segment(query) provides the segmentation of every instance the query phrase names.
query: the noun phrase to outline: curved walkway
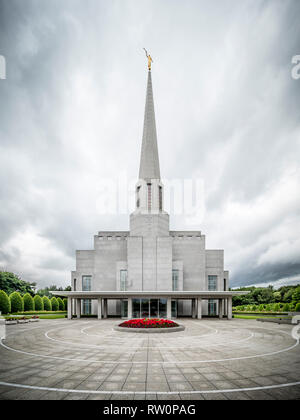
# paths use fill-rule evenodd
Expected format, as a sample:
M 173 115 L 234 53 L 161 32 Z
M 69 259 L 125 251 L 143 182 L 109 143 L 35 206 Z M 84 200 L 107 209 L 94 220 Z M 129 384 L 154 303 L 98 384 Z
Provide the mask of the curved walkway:
M 168 334 L 154 334 L 148 335 L 119 332 L 112 329 L 118 320 L 42 320 L 38 323 L 8 326 L 6 339 L 1 341 L 0 352 L 0 399 L 167 399 L 300 399 L 300 343 L 291 336 L 291 326 L 274 324 L 262 325 L 252 320 L 179 320 L 187 327 L 184 331 Z

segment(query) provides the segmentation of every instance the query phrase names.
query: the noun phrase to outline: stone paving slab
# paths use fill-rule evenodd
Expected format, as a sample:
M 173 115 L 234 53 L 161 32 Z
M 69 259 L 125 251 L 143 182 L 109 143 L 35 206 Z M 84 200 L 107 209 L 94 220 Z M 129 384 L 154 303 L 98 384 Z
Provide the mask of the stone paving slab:
M 148 335 L 119 332 L 112 330 L 118 320 L 42 320 L 36 325 L 13 325 L 7 327 L 7 335 L 0 348 L 0 399 L 39 399 L 43 400 L 66 399 L 172 399 L 197 399 L 201 400 L 218 399 L 238 400 L 251 399 L 300 399 L 300 346 L 291 336 L 291 326 L 274 324 L 261 325 L 254 320 L 179 320 L 185 327 L 184 331 L 172 334 L 154 334 Z M 294 382 L 299 383 L 288 387 L 282 386 Z M 75 391 L 62 393 L 61 389 Z M 25 388 L 17 387 L 24 384 Z

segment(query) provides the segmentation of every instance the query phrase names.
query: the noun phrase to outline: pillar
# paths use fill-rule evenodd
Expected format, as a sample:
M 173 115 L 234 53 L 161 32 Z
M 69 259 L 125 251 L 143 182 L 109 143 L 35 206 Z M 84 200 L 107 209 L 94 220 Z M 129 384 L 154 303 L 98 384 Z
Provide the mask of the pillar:
M 229 297 L 227 300 L 227 316 L 230 321 L 232 318 L 232 297 Z
M 195 299 L 192 299 L 192 318 L 196 318 L 196 303 Z
M 77 298 L 76 301 L 76 312 L 77 318 L 80 318 L 81 316 L 81 299 Z
M 72 298 L 70 297 L 68 297 L 67 305 L 68 319 L 72 319 Z
M 167 298 L 167 318 L 170 319 L 171 319 L 171 298 Z
M 104 305 L 103 311 L 103 315 L 106 320 L 108 314 L 107 303 L 107 298 L 106 298 L 104 299 L 103 300 Z
M 197 311 L 197 315 L 198 319 L 202 319 L 202 298 L 198 298 Z
M 98 298 L 98 319 L 102 319 L 102 299 L 100 298 Z
M 223 317 L 223 299 L 219 299 L 219 319 L 222 319 Z
M 128 318 L 131 319 L 132 319 L 132 298 L 128 298 Z

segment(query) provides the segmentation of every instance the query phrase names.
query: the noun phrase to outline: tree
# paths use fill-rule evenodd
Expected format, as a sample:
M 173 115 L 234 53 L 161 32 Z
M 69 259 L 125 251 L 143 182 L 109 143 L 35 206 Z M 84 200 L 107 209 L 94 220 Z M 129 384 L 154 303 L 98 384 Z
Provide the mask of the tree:
M 11 309 L 10 300 L 8 296 L 5 291 L 1 290 L 0 291 L 0 310 L 2 314 L 6 314 L 10 313 Z
M 64 310 L 67 310 L 68 308 L 68 299 L 66 298 L 63 299 L 64 305 Z
M 44 305 L 43 300 L 39 295 L 35 295 L 34 298 L 34 306 L 36 311 L 43 311 L 44 309 Z
M 52 309 L 52 311 L 58 311 L 59 307 L 59 305 L 57 299 L 54 297 L 52 297 L 50 301 L 51 301 Z
M 59 310 L 62 311 L 64 310 L 64 305 L 63 301 L 59 296 L 57 299 Z
M 294 290 L 292 296 L 292 300 L 295 302 L 299 302 L 300 300 L 300 286 L 295 289 Z
M 34 309 L 34 301 L 32 297 L 29 293 L 27 293 L 23 296 L 24 306 L 24 311 L 33 311 Z
M 43 299 L 44 309 L 46 311 L 51 311 L 52 307 L 50 299 L 46 296 L 43 296 L 42 301 Z
M 32 295 L 34 294 L 33 288 L 34 289 L 36 285 L 36 283 L 30 283 L 23 280 L 20 277 L 13 273 L 4 271 L 0 271 L 0 289 L 4 291 L 9 295 L 15 291 L 22 293 L 22 294 L 29 293 Z
M 288 289 L 284 295 L 283 300 L 283 301 L 288 303 L 292 302 L 292 296 L 294 291 L 291 287 L 289 290 Z
M 17 312 L 22 312 L 24 308 L 24 304 L 23 299 L 19 292 L 14 292 L 9 296 L 11 305 L 11 311 L 12 313 Z
M 281 300 L 281 293 L 278 291 L 274 292 L 273 293 L 273 297 L 275 302 L 280 302 Z
M 290 305 L 287 303 L 285 303 L 282 309 L 284 313 L 285 312 L 289 312 L 290 308 Z

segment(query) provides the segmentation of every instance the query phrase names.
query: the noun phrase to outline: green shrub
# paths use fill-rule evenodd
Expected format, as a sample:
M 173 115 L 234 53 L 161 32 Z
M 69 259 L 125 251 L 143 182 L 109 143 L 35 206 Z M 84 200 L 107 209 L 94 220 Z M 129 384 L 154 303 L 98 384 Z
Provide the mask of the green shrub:
M 264 305 L 262 304 L 260 304 L 258 308 L 259 311 L 264 311 Z
M 63 299 L 64 306 L 64 310 L 67 310 L 68 308 L 68 299 L 66 298 Z
M 300 312 L 300 302 L 296 304 L 295 310 L 296 312 Z
M 0 290 L 0 310 L 2 314 L 6 314 L 10 313 L 11 308 L 10 301 L 9 297 L 8 296 L 5 292 L 6 291 Z
M 52 309 L 51 301 L 50 300 L 47 296 L 43 296 L 42 301 L 43 299 L 44 309 L 46 311 L 51 311 Z
M 29 293 L 27 293 L 23 296 L 24 306 L 24 311 L 33 311 L 34 309 L 34 301 L 32 297 Z
M 34 298 L 34 307 L 36 311 L 43 310 L 44 310 L 44 306 L 42 298 L 38 295 L 35 295 Z
M 58 311 L 59 309 L 59 305 L 58 300 L 54 297 L 52 297 L 50 301 L 51 301 L 52 309 L 54 311 Z
M 252 305 L 251 309 L 252 311 L 256 311 L 257 310 L 257 306 L 256 305 Z
M 280 306 L 278 303 L 273 306 L 273 310 L 276 312 L 279 312 L 280 310 Z
M 24 304 L 23 299 L 19 292 L 14 292 L 10 294 L 9 299 L 10 297 L 11 308 L 11 312 L 22 312 L 24 309 Z
M 64 309 L 64 304 L 63 300 L 59 297 L 58 296 L 57 300 L 59 308 L 57 309 L 63 311 Z

